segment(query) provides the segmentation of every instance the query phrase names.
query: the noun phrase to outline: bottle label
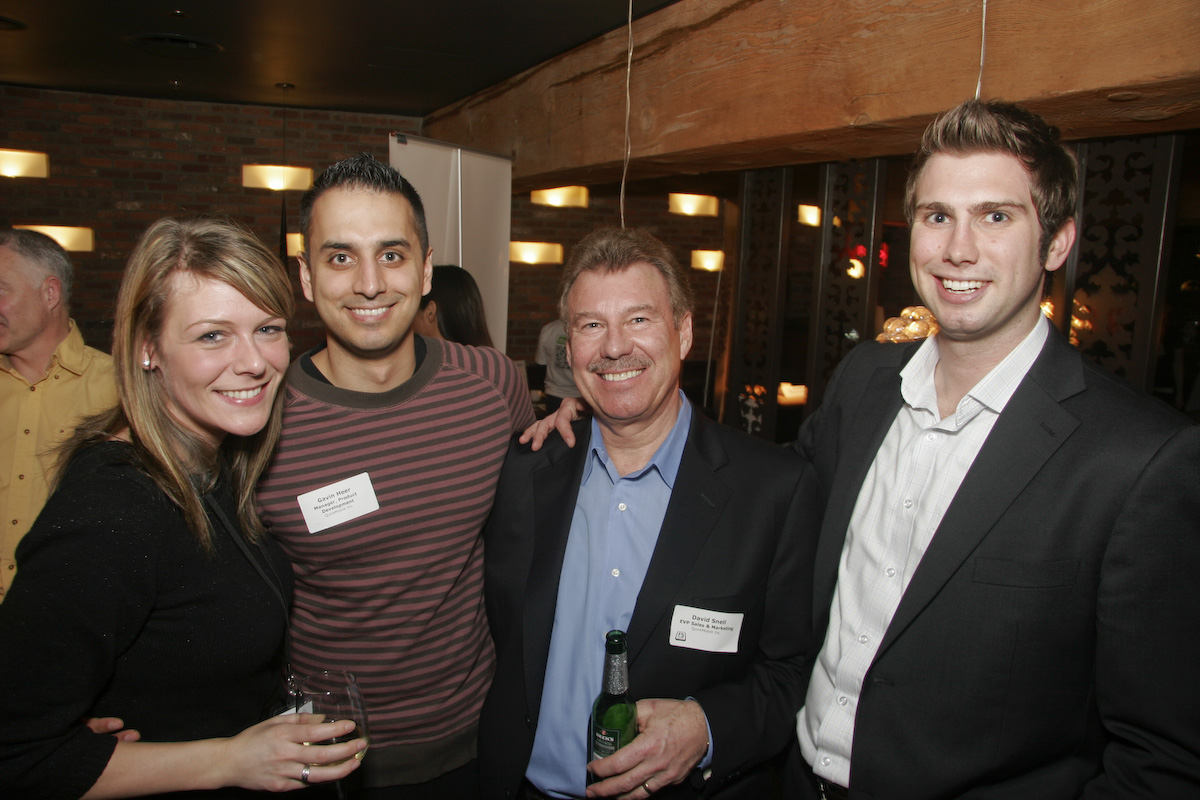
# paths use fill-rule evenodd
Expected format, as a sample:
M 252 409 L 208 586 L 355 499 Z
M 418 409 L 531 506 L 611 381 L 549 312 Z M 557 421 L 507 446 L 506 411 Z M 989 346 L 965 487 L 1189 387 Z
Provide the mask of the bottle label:
M 592 760 L 604 758 L 613 754 L 622 746 L 621 735 L 621 730 L 617 728 L 592 727 Z

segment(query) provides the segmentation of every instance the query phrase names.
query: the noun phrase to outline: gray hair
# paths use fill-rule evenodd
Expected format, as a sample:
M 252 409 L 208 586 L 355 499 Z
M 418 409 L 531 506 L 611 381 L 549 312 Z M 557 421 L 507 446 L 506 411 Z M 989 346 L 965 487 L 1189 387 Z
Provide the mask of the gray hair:
M 40 232 L 24 229 L 0 230 L 0 246 L 8 246 L 24 258 L 38 267 L 44 275 L 51 275 L 57 278 L 61 285 L 61 293 L 64 307 L 69 305 L 73 282 L 73 268 L 71 260 L 65 249 L 52 238 Z

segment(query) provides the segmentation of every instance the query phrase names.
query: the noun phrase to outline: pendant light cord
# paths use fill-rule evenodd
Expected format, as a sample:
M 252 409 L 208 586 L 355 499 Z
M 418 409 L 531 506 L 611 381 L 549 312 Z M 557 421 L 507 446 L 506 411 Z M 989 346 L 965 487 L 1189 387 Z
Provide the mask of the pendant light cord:
M 982 81 L 986 49 L 986 29 L 987 7 L 987 0 L 982 0 L 982 18 L 981 29 L 980 58 L 977 85 L 975 92 L 975 98 L 978 102 L 981 98 Z
M 631 96 L 630 89 L 633 47 L 632 23 L 633 19 L 633 0 L 629 0 L 628 7 L 627 32 L 627 64 L 625 84 L 625 113 L 623 170 L 621 181 L 619 207 L 621 227 L 625 228 L 625 206 L 626 186 L 631 153 L 630 125 L 631 107 Z

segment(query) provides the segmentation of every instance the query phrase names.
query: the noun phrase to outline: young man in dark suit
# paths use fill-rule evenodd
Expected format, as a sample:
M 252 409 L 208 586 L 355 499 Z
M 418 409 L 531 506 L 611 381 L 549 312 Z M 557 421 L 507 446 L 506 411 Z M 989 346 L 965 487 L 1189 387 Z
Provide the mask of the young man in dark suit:
M 587 796 L 763 798 L 770 788 L 763 762 L 789 746 L 804 686 L 813 538 L 803 535 L 797 501 L 802 465 L 794 453 L 706 420 L 679 389 L 680 368 L 692 342 L 691 296 L 686 277 L 668 248 L 644 231 L 604 229 L 591 234 L 575 248 L 565 271 L 560 304 L 575 381 L 595 416 L 576 425 L 574 450 L 557 438 L 536 453 L 518 445 L 509 451 L 485 535 L 485 598 L 497 654 L 497 670 L 482 713 L 479 746 L 482 785 L 488 798 L 584 797 L 587 772 L 599 781 L 586 788 Z M 612 628 L 628 631 L 630 692 L 637 701 L 638 736 L 614 754 L 589 763 L 587 733 L 591 703 L 601 688 L 605 633 Z
M 912 228 L 910 264 L 913 282 L 941 329 L 922 344 L 861 344 L 839 365 L 820 408 L 802 430 L 795 449 L 815 467 L 808 476 L 825 506 L 814 578 L 813 628 L 819 646 L 797 728 L 803 760 L 794 759 L 795 796 L 938 800 L 942 798 L 1200 798 L 1200 693 L 1195 680 L 1200 647 L 1200 428 L 1085 360 L 1044 318 L 1039 309 L 1045 275 L 1064 264 L 1075 239 L 1075 159 L 1041 118 L 1009 103 L 971 101 L 944 114 L 927 129 L 908 183 L 906 207 Z

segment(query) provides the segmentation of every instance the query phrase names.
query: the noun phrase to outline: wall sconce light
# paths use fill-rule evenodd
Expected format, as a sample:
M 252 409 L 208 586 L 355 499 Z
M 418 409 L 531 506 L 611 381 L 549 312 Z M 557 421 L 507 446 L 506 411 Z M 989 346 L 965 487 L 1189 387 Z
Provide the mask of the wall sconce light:
M 304 247 L 303 234 L 299 233 L 288 233 L 286 236 L 286 241 L 287 255 L 290 257 L 296 257 L 304 252 Z
M 669 193 L 669 212 L 677 214 L 692 216 L 706 216 L 713 217 L 718 216 L 718 199 L 714 196 L 689 194 Z
M 715 272 L 720 271 L 723 267 L 724 253 L 720 250 L 692 250 L 692 268 L 711 272 Z
M 529 264 L 561 264 L 563 260 L 563 248 L 562 244 L 550 243 L 510 241 L 510 262 Z
M 818 205 L 798 205 L 798 221 L 802 224 L 813 227 L 819 227 L 821 223 L 821 209 Z
M 94 234 L 93 229 L 85 227 L 53 226 L 46 225 L 13 225 L 13 228 L 37 231 L 50 237 L 66 250 L 72 252 L 94 252 Z
M 575 185 L 542 190 L 531 191 L 531 202 L 535 204 L 556 207 L 568 207 L 587 208 L 589 204 L 589 193 L 587 187 Z
M 807 403 L 808 390 L 806 385 L 800 384 L 796 385 L 786 382 L 780 382 L 777 393 L 777 401 L 780 406 L 792 406 L 803 405 Z
M 274 165 L 243 165 L 242 186 L 248 188 L 264 188 L 276 191 L 291 190 L 307 190 L 313 184 L 313 170 L 308 168 Z
M 0 176 L 7 177 L 23 177 L 44 178 L 48 177 L 48 156 L 44 153 L 32 151 L 5 149 L 0 149 Z
M 865 265 L 860 259 L 852 258 L 848 260 L 850 265 L 847 269 L 847 275 L 854 279 L 861 279 L 865 274 Z

